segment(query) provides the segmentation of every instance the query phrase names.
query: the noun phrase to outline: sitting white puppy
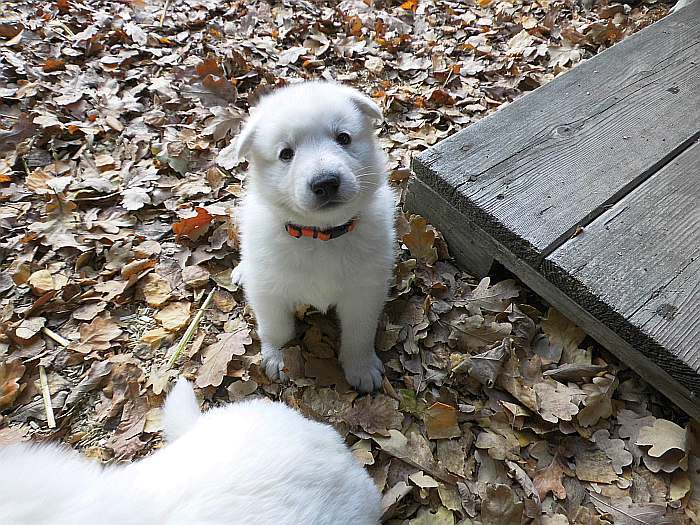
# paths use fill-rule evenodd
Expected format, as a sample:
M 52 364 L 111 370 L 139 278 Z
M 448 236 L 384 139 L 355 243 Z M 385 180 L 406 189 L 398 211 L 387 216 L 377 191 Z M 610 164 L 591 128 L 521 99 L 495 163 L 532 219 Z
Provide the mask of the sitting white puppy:
M 293 309 L 300 304 L 310 304 L 324 312 L 334 305 L 341 324 L 341 345 L 339 357 L 349 384 L 364 393 L 381 387 L 383 367 L 373 348 L 378 320 L 386 299 L 394 262 L 394 198 L 387 184 L 386 157 L 376 140 L 373 122 L 382 118 L 381 111 L 373 101 L 354 89 L 331 82 L 306 82 L 282 88 L 263 98 L 243 129 L 236 143 L 237 155 L 250 161 L 247 192 L 241 211 L 241 264 L 234 270 L 233 279 L 244 284 L 247 297 L 257 319 L 264 366 L 269 377 L 285 379 L 281 347 L 295 336 Z
M 0 449 L 0 525 L 337 525 L 344 524 L 377 525 L 380 517 L 380 496 L 371 479 L 347 449 L 338 433 L 329 426 L 309 420 L 282 404 L 259 400 L 228 405 L 201 415 L 191 385 L 180 379 L 165 403 L 166 435 L 171 444 L 130 465 L 104 467 L 70 450 L 53 446 L 14 445 Z

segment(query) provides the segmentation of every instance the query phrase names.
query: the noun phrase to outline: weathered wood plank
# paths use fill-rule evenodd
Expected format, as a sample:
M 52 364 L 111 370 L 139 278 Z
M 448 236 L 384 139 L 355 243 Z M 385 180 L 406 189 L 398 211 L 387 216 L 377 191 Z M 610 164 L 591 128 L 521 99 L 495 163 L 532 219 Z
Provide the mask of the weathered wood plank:
M 641 31 L 483 120 L 476 123 L 418 156 L 412 165 L 418 176 L 488 233 L 508 246 L 514 253 L 535 265 L 567 239 L 578 225 L 585 225 L 644 180 L 698 136 L 700 114 L 700 1 Z
M 650 359 L 669 371 L 671 375 L 690 389 L 700 393 L 700 144 L 696 143 L 589 225 L 582 234 L 568 241 L 545 260 L 541 272 L 571 298 L 621 335 Z M 640 353 L 636 359 L 644 359 Z
M 417 197 L 410 200 L 409 210 L 425 214 L 433 225 L 439 228 L 450 244 L 451 253 L 460 263 L 465 264 L 463 257 L 468 251 L 473 242 L 482 250 L 482 256 L 488 261 L 492 256 L 521 279 L 523 283 L 529 287 L 579 326 L 588 334 L 609 350 L 693 418 L 700 420 L 700 400 L 694 393 L 678 382 L 666 371 L 649 359 L 639 359 L 638 351 L 618 334 L 597 319 L 565 294 L 530 265 L 517 257 L 505 246 L 483 230 L 436 192 L 416 178 L 411 182 L 410 193 Z

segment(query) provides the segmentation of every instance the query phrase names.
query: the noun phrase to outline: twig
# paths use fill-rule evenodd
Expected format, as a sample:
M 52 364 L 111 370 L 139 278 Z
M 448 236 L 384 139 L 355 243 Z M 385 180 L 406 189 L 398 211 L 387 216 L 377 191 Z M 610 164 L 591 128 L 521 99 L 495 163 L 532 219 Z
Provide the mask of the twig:
M 66 339 L 60 335 L 45 327 L 43 327 L 41 331 L 45 335 L 60 345 L 66 347 L 70 345 L 70 341 Z
M 168 361 L 168 368 L 171 368 L 180 356 L 192 338 L 205 312 L 212 301 L 213 295 L 217 288 L 213 288 L 209 293 L 198 311 L 188 327 L 182 338 L 178 344 L 173 354 Z
M 171 0 L 166 0 L 162 11 L 159 23 L 159 27 L 163 27 L 164 22 L 167 11 L 169 7 L 170 3 Z
M 44 366 L 40 365 L 39 364 L 40 382 L 44 405 L 47 417 L 48 427 L 54 429 L 56 425 L 50 394 L 46 373 Z

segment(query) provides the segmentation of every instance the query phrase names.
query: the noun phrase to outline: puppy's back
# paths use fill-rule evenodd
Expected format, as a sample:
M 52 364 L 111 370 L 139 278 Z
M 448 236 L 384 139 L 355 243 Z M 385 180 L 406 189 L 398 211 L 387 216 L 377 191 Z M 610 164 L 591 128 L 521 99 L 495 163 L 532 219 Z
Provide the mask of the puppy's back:
M 34 525 L 49 524 L 56 525 L 86 523 L 78 518 L 82 504 L 87 504 L 92 490 L 100 481 L 102 467 L 98 464 L 85 459 L 71 449 L 50 445 L 38 445 L 18 444 L 0 448 L 0 525 Z M 74 521 L 63 521 L 68 516 L 72 516 Z M 77 501 L 82 494 L 82 503 Z
M 258 525 L 335 525 L 349 523 L 356 525 L 377 525 L 380 513 L 380 495 L 369 476 L 351 454 L 336 431 L 330 426 L 309 420 L 283 404 L 260 400 L 254 400 L 217 408 L 203 414 L 192 429 L 156 454 L 128 467 L 129 477 L 146 490 L 171 493 L 173 505 L 165 514 L 179 517 L 183 524 L 192 521 L 232 525 L 254 523 Z

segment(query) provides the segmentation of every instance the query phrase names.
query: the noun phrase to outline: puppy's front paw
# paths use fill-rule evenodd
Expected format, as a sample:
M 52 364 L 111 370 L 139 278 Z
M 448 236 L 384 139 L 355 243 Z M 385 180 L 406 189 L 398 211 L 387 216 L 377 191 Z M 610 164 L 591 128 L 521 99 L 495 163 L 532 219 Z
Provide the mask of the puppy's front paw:
M 343 367 L 347 381 L 352 386 L 359 392 L 371 392 L 380 388 L 383 380 L 383 364 L 373 351 L 370 356 L 362 357 L 355 357 L 347 362 L 343 362 Z
M 274 381 L 279 380 L 284 382 L 288 380 L 287 376 L 284 371 L 283 353 L 278 349 L 263 348 L 262 353 L 262 364 L 269 379 Z
M 243 286 L 243 282 L 244 278 L 243 273 L 243 264 L 239 263 L 235 268 L 231 270 L 230 278 L 232 283 L 239 286 Z

